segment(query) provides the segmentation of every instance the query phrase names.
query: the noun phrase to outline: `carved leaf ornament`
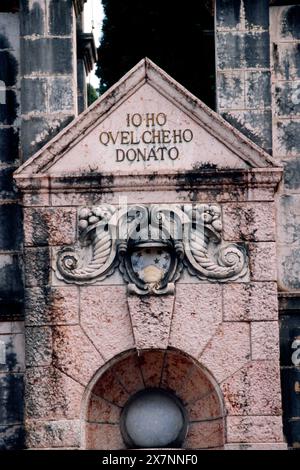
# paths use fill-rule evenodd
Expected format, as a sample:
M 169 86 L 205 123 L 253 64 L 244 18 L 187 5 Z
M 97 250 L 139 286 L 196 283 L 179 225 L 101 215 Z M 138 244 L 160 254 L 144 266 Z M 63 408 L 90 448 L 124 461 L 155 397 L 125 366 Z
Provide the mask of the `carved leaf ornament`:
M 209 282 L 220 282 L 233 281 L 246 275 L 248 271 L 248 262 L 246 253 L 243 247 L 236 244 L 226 243 L 222 240 L 222 223 L 220 206 L 211 204 L 198 204 L 194 205 L 141 205 L 118 207 L 104 205 L 80 209 L 78 215 L 78 225 L 79 235 L 77 244 L 71 247 L 65 247 L 57 253 L 56 272 L 58 277 L 68 283 L 87 284 L 104 279 L 112 274 L 118 267 L 131 293 L 144 294 L 162 294 L 174 291 L 174 286 L 185 266 L 190 275 Z

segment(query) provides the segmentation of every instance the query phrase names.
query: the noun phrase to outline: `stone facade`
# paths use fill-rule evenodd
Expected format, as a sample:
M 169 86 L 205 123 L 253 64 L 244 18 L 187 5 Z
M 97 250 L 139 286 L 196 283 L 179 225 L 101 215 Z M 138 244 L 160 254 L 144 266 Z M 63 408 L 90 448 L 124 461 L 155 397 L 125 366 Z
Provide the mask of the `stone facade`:
M 20 448 L 125 449 L 122 427 L 123 408 L 132 397 L 154 387 L 177 397 L 186 411 L 188 430 L 181 447 L 196 449 L 283 449 L 300 447 L 299 374 L 300 333 L 298 213 L 299 151 L 297 139 L 299 73 L 299 2 L 224 0 L 215 1 L 216 93 L 218 114 L 214 113 L 148 59 L 143 60 L 87 111 L 85 76 L 96 57 L 91 37 L 82 33 L 82 12 L 85 1 L 21 0 L 0 5 L 0 221 L 0 448 Z
M 132 394 L 151 386 L 158 386 L 177 395 L 188 411 L 189 427 L 183 446 L 187 448 L 286 448 L 282 432 L 276 275 L 276 246 L 274 196 L 283 171 L 273 159 L 182 88 L 148 59 L 138 64 L 107 94 L 15 173 L 17 184 L 23 194 L 25 243 L 26 333 L 26 446 L 30 448 L 65 448 L 100 449 L 125 448 L 119 425 L 123 407 Z M 188 139 L 166 144 L 165 160 L 153 155 L 151 163 L 136 159 L 130 164 L 119 161 L 120 149 L 127 149 L 136 123 L 138 128 L 136 139 L 150 138 L 146 120 L 142 123 L 139 116 L 157 117 L 156 138 L 170 139 L 174 125 L 178 136 L 188 129 Z M 130 132 L 122 131 L 127 116 L 135 116 Z M 168 149 L 177 147 L 179 152 L 178 160 L 167 159 Z M 119 128 L 125 142 L 116 142 Z M 137 139 L 131 149 L 144 148 Z M 158 236 L 158 226 L 165 237 Z M 202 138 L 202 149 L 196 142 Z M 230 139 L 231 149 L 225 146 Z

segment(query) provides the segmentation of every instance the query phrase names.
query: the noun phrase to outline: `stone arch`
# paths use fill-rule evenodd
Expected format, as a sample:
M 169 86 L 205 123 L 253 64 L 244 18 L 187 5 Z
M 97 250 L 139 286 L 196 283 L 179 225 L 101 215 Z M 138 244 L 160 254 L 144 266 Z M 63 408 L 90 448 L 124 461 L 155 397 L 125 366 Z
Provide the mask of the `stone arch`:
M 176 395 L 182 402 L 187 412 L 188 426 L 187 434 L 182 446 L 183 448 L 202 449 L 219 449 L 224 447 L 224 417 L 225 411 L 222 394 L 217 383 L 210 373 L 191 357 L 179 350 L 173 349 L 161 350 L 155 349 L 141 351 L 131 350 L 122 354 L 110 361 L 98 371 L 86 389 L 82 414 L 82 447 L 88 449 L 126 449 L 120 430 L 120 416 L 123 408 L 130 397 L 141 390 L 151 388 L 160 388 Z

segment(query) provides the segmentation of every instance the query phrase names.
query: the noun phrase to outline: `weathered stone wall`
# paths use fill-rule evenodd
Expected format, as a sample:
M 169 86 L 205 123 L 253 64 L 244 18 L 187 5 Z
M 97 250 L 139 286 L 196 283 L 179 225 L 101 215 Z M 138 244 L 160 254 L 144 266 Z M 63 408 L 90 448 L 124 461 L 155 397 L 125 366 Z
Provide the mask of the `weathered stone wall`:
M 122 353 L 132 349 L 173 348 L 189 355 L 211 373 L 222 392 L 226 411 L 226 449 L 251 448 L 284 448 L 282 432 L 281 401 L 279 374 L 278 315 L 276 276 L 275 213 L 272 191 L 241 187 L 236 191 L 234 185 L 202 190 L 200 185 L 193 197 L 204 202 L 215 201 L 216 190 L 222 209 L 225 240 L 246 244 L 249 253 L 250 277 L 240 282 L 231 282 L 223 284 L 202 282 L 185 275 L 176 285 L 176 294 L 154 297 L 129 296 L 123 280 L 117 273 L 103 281 L 83 286 L 67 284 L 55 277 L 54 270 L 58 248 L 73 244 L 77 238 L 77 211 L 83 204 L 90 206 L 99 203 L 118 204 L 119 196 L 128 197 L 129 203 L 161 201 L 169 205 L 177 201 L 179 192 L 181 202 L 191 202 L 191 191 L 182 189 L 119 193 L 112 190 L 100 194 L 84 192 L 54 192 L 48 200 L 48 194 L 28 196 L 25 201 L 26 291 L 27 404 L 26 413 L 27 446 L 31 448 L 66 447 L 120 448 L 121 444 L 117 417 L 110 414 L 111 401 L 119 403 L 121 392 L 123 402 L 129 395 L 125 385 L 116 391 L 117 396 L 108 399 L 106 394 L 113 393 L 111 380 L 107 387 L 101 384 L 96 409 L 98 425 L 89 426 L 88 443 L 84 439 L 85 417 L 83 411 L 89 404 L 91 381 Z M 201 439 L 205 446 L 213 438 L 211 428 L 194 425 L 196 431 L 190 435 L 188 442 L 197 447 Z M 120 381 L 133 387 L 136 374 L 124 367 Z M 182 368 L 175 367 L 173 381 L 182 382 Z M 198 388 L 194 382 L 193 389 L 196 397 Z
M 217 92 L 217 110 L 221 115 L 253 141 L 266 150 L 271 153 L 272 145 L 270 68 L 269 12 L 269 0 L 216 0 L 216 70 Z
M 72 120 L 77 114 L 77 70 L 76 47 L 76 25 L 75 14 L 72 0 L 21 0 L 21 50 L 22 62 L 21 67 L 22 85 L 22 118 L 21 123 L 22 157 L 25 161 L 38 150 Z
M 23 292 L 20 253 L 22 246 L 22 212 L 18 203 L 19 199 L 12 178 L 12 173 L 19 165 L 20 82 L 20 64 L 19 17 L 18 13 L 0 12 L 0 19 L 0 449 L 13 447 L 17 448 L 23 446 L 23 398 L 24 346 L 24 326 L 22 322 L 22 310 Z

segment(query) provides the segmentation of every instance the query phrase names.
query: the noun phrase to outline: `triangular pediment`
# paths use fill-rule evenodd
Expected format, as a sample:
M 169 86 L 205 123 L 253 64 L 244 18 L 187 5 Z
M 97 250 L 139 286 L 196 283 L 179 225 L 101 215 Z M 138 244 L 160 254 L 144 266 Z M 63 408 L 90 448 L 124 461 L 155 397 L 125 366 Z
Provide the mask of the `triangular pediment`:
M 85 175 L 95 172 L 108 175 L 137 174 L 172 174 L 204 169 L 246 169 L 278 166 L 270 156 L 195 97 L 147 58 L 139 63 L 89 108 L 16 171 L 15 177 L 39 175 L 57 176 L 68 175 Z

